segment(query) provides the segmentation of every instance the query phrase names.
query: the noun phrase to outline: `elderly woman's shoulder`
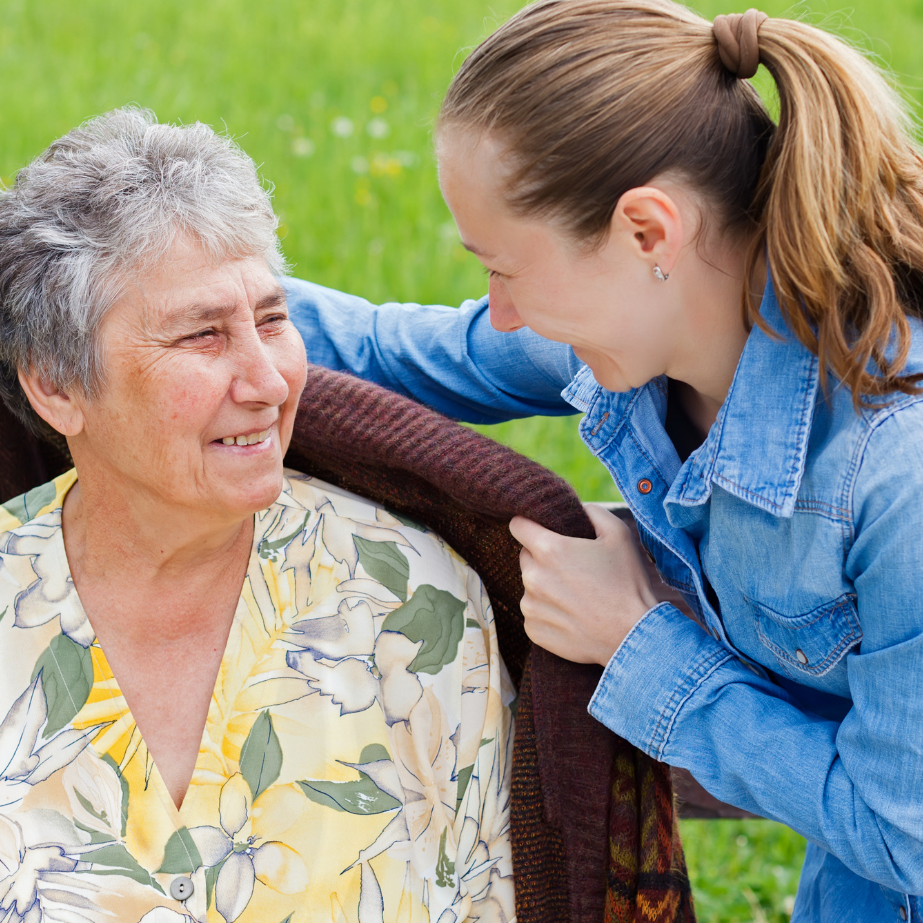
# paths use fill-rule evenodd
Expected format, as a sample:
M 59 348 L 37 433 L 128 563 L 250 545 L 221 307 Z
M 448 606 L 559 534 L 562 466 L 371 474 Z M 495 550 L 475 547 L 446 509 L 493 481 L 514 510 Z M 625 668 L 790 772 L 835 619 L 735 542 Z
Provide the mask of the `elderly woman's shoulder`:
M 76 481 L 76 473 L 73 469 L 14 498 L 4 501 L 0 506 L 0 534 L 15 530 L 38 518 L 61 509 L 65 495 Z
M 395 527 L 407 527 L 423 533 L 434 535 L 424 524 L 389 509 L 375 501 L 313 476 L 286 467 L 284 471 L 284 487 L 277 503 L 287 506 L 293 504 L 308 510 L 314 510 L 347 518 L 352 520 L 376 523 L 386 523 Z
M 376 553 L 388 554 L 386 549 L 373 548 L 369 543 L 390 543 L 413 550 L 416 555 L 425 554 L 432 561 L 433 556 L 451 559 L 453 567 L 467 569 L 467 562 L 438 535 L 424 524 L 372 500 L 320 479 L 291 469 L 285 469 L 283 490 L 273 507 L 262 515 L 278 524 L 272 531 L 278 531 L 282 520 L 288 519 L 307 532 L 313 532 L 323 522 L 331 537 L 334 531 L 343 532 L 343 538 L 356 548 L 361 558 Z

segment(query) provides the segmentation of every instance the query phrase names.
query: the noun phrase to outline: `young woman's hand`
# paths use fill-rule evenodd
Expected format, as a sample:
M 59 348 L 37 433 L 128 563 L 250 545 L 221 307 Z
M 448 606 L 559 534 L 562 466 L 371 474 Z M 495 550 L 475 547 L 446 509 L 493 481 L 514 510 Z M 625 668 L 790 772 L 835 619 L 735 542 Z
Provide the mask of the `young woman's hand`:
M 615 516 L 601 507 L 587 504 L 585 508 L 597 534 L 595 541 L 561 536 L 524 517 L 515 516 L 510 525 L 511 534 L 524 545 L 520 557 L 525 593 L 521 604 L 527 635 L 538 645 L 570 661 L 605 665 L 631 629 L 647 611 L 657 605 L 647 574 L 630 529 Z

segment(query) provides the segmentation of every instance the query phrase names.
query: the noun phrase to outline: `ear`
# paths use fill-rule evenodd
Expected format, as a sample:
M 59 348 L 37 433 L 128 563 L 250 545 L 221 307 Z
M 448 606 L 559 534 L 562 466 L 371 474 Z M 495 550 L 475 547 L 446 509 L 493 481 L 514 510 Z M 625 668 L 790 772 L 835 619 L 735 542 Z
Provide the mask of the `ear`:
M 82 429 L 84 421 L 82 409 L 72 396 L 53 385 L 47 377 L 35 372 L 27 372 L 20 370 L 18 374 L 19 382 L 36 413 L 55 430 L 69 437 L 77 435 Z
M 612 232 L 621 235 L 635 255 L 649 265 L 652 270 L 656 264 L 669 276 L 679 256 L 684 237 L 684 231 L 682 215 L 676 201 L 660 189 L 650 186 L 633 188 L 622 195 L 617 204 L 612 219 Z

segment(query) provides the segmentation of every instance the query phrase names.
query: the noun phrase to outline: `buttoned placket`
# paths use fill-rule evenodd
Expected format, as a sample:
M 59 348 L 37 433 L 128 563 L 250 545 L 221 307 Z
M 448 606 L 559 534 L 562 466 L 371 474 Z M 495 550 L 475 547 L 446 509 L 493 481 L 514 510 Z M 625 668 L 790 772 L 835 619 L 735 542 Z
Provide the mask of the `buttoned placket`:
M 659 545 L 657 550 L 666 557 L 654 562 L 668 583 L 678 583 L 673 577 L 677 572 L 688 575 L 688 580 L 678 581 L 693 586 L 695 593 L 694 608 L 710 635 L 731 648 L 719 616 L 707 599 L 697 551 L 691 538 L 683 530 L 661 527 L 666 520 L 663 505 L 670 487 L 661 469 L 671 463 L 678 472 L 679 463 L 675 450 L 662 426 L 649 389 L 657 387 L 657 383 L 652 383 L 630 395 L 609 395 L 594 381 L 588 369 L 581 373 L 564 395 L 572 404 L 586 412 L 579 431 L 583 441 L 609 472 L 636 521 Z M 639 412 L 650 419 L 645 421 L 644 440 L 653 443 L 650 455 L 642 450 L 641 441 L 635 433 L 634 415 Z M 611 460 L 613 456 L 619 458 L 623 471 L 616 467 Z M 606 451 L 617 439 L 617 452 Z M 617 409 L 609 404 L 628 405 Z
M 169 881 L 169 892 L 172 899 L 199 917 L 206 912 L 206 886 L 205 869 L 201 864 L 186 874 L 178 874 Z M 105 655 L 95 638 L 89 649 L 91 660 L 94 665 L 94 675 L 110 673 L 101 683 L 111 702 L 124 702 L 123 694 L 111 669 L 103 669 L 99 659 Z M 187 829 L 158 771 L 156 781 L 152 778 L 162 806 L 183 846 L 187 844 L 182 835 Z M 68 581 L 73 589 L 63 604 L 78 609 L 85 618 L 83 608 L 74 588 L 61 531 L 53 539 L 60 569 L 68 575 Z M 126 702 L 124 707 L 116 706 L 122 719 L 131 718 Z M 82 708 L 74 717 L 74 722 L 79 722 L 83 712 Z M 78 694 L 68 686 L 68 692 L 73 699 Z M 194 857 L 188 853 L 190 866 L 195 865 Z M 62 674 L 62 679 L 67 687 L 68 679 Z M 95 740 L 90 746 L 96 748 Z

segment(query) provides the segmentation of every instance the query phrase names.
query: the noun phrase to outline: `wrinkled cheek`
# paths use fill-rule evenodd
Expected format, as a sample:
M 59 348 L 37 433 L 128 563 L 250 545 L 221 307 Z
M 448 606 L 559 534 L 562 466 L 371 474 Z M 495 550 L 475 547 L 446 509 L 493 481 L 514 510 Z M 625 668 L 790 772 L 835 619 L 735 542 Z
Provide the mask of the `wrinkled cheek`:
M 181 428 L 190 421 L 207 415 L 204 411 L 204 405 L 211 402 L 209 397 L 214 391 L 202 382 L 172 389 L 167 399 L 156 401 L 156 417 L 166 417 Z

